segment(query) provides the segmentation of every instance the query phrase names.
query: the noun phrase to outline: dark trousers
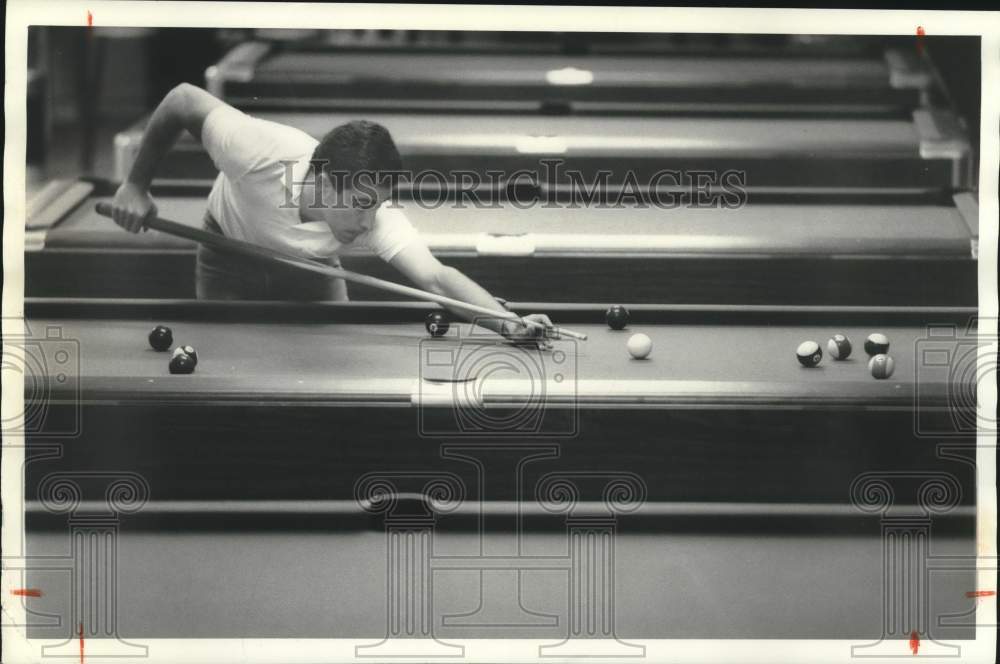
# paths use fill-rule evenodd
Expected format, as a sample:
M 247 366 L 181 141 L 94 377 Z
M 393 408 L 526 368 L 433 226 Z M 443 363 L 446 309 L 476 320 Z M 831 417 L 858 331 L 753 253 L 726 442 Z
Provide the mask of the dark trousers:
M 197 252 L 196 275 L 196 291 L 198 299 L 215 300 L 255 300 L 344 301 L 348 299 L 346 284 L 342 279 L 305 271 L 300 269 L 249 258 L 200 245 Z M 206 214 L 204 227 L 206 231 L 222 234 L 221 228 L 211 216 Z M 340 262 L 334 258 L 327 261 L 327 265 L 340 268 Z

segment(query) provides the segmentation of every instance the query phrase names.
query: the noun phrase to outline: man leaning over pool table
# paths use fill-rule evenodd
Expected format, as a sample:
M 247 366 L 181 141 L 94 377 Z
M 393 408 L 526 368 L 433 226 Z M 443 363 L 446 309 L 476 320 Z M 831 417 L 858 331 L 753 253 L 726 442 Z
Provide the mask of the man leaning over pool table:
M 497 311 L 505 310 L 489 293 L 458 270 L 441 264 L 430 252 L 401 209 L 389 206 L 391 191 L 384 178 L 371 187 L 351 188 L 351 174 L 401 171 L 402 161 L 389 132 L 379 124 L 358 120 L 333 128 L 320 142 L 298 129 L 249 116 L 195 86 L 183 83 L 170 91 L 152 114 L 131 172 L 116 192 L 112 204 L 114 221 L 129 232 L 140 232 L 145 219 L 157 213 L 149 189 L 157 166 L 185 129 L 201 142 L 220 172 L 209 194 L 204 225 L 206 230 L 339 267 L 338 252 L 343 245 L 362 245 L 395 267 L 421 289 Z M 197 254 L 196 283 L 198 299 L 347 300 L 344 280 L 284 266 L 271 267 L 200 245 Z M 543 328 L 497 319 L 481 320 L 481 324 L 511 339 L 542 339 L 552 322 L 542 313 L 527 317 L 549 327 Z

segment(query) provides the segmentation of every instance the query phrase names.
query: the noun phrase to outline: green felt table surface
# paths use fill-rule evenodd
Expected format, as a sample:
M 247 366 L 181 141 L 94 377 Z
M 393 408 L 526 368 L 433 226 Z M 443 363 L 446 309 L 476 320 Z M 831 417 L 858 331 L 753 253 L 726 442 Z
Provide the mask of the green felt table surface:
M 942 400 L 961 383 L 974 381 L 974 375 L 949 376 L 946 368 L 924 366 L 920 348 L 928 342 L 926 326 L 878 325 L 876 316 L 870 326 L 644 324 L 637 318 L 626 331 L 613 331 L 599 324 L 566 324 L 568 328 L 588 335 L 587 341 L 556 340 L 551 351 L 526 350 L 511 345 L 489 331 L 455 324 L 445 338 L 430 338 L 422 323 L 423 314 L 413 310 L 411 323 L 229 323 L 160 319 L 155 322 L 172 327 L 175 344 L 195 345 L 200 360 L 194 375 L 170 375 L 166 369 L 170 355 L 151 350 L 146 338 L 154 323 L 144 320 L 30 319 L 34 330 L 54 329 L 78 346 L 80 386 L 84 398 L 158 399 L 232 398 L 243 399 L 387 400 L 407 404 L 419 399 L 455 399 L 455 383 L 470 382 L 478 387 L 477 398 L 489 403 L 516 402 L 541 386 L 551 404 L 577 403 L 657 405 L 703 400 L 709 403 L 836 404 L 911 406 L 919 387 L 923 395 Z M 855 349 L 847 362 L 825 358 L 818 368 L 802 368 L 794 353 L 803 340 L 814 340 L 824 348 L 829 337 L 838 332 L 848 335 Z M 896 368 L 890 380 L 876 380 L 869 374 L 863 344 L 868 334 L 878 331 L 888 335 Z M 625 347 L 629 335 L 640 332 L 650 336 L 654 349 L 647 360 L 632 360 Z M 946 347 L 957 353 L 961 343 L 945 341 Z
M 402 113 L 364 113 L 365 119 L 382 124 L 391 132 L 396 143 L 412 155 L 446 146 L 452 155 L 477 154 L 486 149 L 502 154 L 582 154 L 604 156 L 610 159 L 624 154 L 687 155 L 744 155 L 758 158 L 815 151 L 817 156 L 869 154 L 884 157 L 892 155 L 918 157 L 921 135 L 913 120 L 885 119 L 784 119 L 780 122 L 767 119 L 619 117 L 593 118 L 576 116 L 556 117 L 520 115 L 506 116 L 443 114 L 422 116 Z M 322 136 L 333 127 L 356 118 L 356 114 L 275 112 L 251 113 L 261 119 L 296 127 L 316 137 Z M 134 130 L 141 136 L 141 125 Z
M 543 85 L 552 83 L 549 73 L 572 68 L 589 72 L 593 77 L 581 86 L 583 94 L 593 87 L 642 86 L 656 87 L 681 85 L 700 87 L 724 85 L 739 87 L 769 85 L 837 88 L 848 84 L 869 87 L 877 85 L 889 87 L 889 64 L 882 58 L 810 58 L 752 57 L 709 58 L 688 56 L 659 57 L 507 55 L 464 55 L 460 56 L 433 54 L 352 54 L 290 51 L 263 58 L 257 65 L 254 80 L 292 80 L 341 83 L 374 80 L 386 85 L 405 81 L 481 87 L 501 84 L 516 85 Z
M 939 257 L 969 257 L 972 233 L 958 208 L 944 205 L 751 205 L 732 210 L 686 208 L 667 210 L 651 207 L 572 208 L 559 206 L 518 209 L 510 207 L 478 209 L 467 205 L 462 210 L 450 204 L 436 208 L 401 199 L 396 205 L 404 211 L 433 252 L 491 255 L 613 255 L 645 257 L 698 256 L 822 257 L 861 256 L 874 258 Z M 193 242 L 155 231 L 128 234 L 94 210 L 94 204 L 111 200 L 107 197 L 91 197 L 84 201 L 46 234 L 45 247 L 54 249 L 171 250 L 194 248 Z M 158 216 L 187 225 L 201 226 L 206 210 L 206 199 L 196 196 L 157 196 Z M 346 245 L 344 254 L 364 252 Z

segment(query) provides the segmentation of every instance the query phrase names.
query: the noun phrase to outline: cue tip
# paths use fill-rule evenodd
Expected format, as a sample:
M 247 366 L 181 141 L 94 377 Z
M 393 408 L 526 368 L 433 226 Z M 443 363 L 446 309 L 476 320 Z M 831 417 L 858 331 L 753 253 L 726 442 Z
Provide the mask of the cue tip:
M 585 341 L 589 338 L 586 334 L 577 332 L 564 328 L 555 328 L 558 336 L 564 336 L 576 339 L 576 340 Z

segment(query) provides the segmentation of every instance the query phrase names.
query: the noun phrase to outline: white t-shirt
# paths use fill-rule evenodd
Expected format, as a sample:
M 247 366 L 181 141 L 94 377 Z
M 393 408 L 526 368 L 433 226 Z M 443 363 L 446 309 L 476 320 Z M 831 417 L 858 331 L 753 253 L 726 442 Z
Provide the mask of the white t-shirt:
M 313 259 L 326 259 L 336 255 L 342 246 L 325 222 L 302 222 L 299 216 L 300 183 L 306 181 L 312 155 L 318 141 L 298 129 L 253 117 L 224 104 L 208 114 L 202 127 L 202 143 L 220 172 L 208 197 L 208 210 L 218 223 L 226 236 Z M 403 249 L 421 239 L 403 212 L 387 201 L 377 210 L 372 228 L 355 239 L 352 245 L 365 247 L 384 260 L 389 261 Z M 291 178 L 286 174 L 291 161 Z M 305 195 L 313 195 L 311 186 Z

